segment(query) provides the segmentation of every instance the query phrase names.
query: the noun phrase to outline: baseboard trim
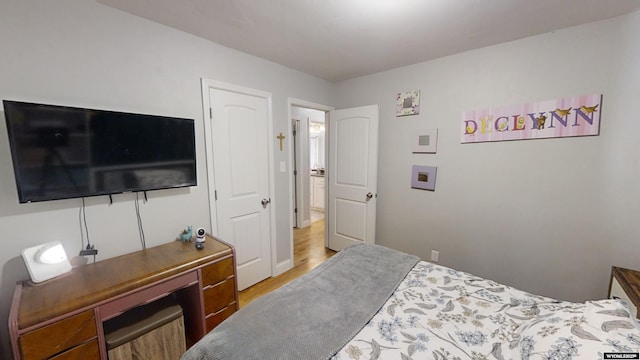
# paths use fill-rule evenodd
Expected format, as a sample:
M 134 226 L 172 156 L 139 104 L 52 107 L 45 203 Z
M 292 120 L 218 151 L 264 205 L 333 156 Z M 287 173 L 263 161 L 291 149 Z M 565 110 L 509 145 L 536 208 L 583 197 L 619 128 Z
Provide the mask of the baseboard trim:
M 277 276 L 293 268 L 293 264 L 292 259 L 289 259 L 284 261 L 277 264 L 276 265 L 273 276 Z

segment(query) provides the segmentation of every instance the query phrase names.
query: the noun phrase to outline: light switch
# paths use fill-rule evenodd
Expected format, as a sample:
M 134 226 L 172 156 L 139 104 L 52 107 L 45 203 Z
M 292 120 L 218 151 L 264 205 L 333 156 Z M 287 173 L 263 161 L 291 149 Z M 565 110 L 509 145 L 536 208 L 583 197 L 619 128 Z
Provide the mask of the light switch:
M 281 161 L 280 164 L 280 172 L 284 173 L 285 172 L 287 171 L 286 165 L 287 165 L 285 161 Z

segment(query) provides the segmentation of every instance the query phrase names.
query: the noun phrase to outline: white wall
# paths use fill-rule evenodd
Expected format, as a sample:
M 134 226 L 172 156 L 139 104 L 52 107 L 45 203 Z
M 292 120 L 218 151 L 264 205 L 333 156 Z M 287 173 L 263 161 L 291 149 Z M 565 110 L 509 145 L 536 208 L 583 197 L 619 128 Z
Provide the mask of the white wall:
M 311 137 L 317 137 L 317 148 L 318 146 L 317 153 L 317 163 L 319 168 L 324 168 L 326 167 L 325 160 L 325 152 L 326 148 L 325 143 L 326 145 L 325 131 L 318 131 L 320 132 L 315 132 L 310 134 Z
M 4 1 L 0 15 L 0 43 L 3 49 L 0 58 L 0 98 L 113 110 L 192 118 L 196 120 L 196 138 L 198 169 L 198 186 L 186 189 L 149 192 L 149 203 L 140 205 L 148 246 L 172 241 L 186 225 L 210 227 L 209 216 L 200 78 L 204 77 L 270 92 L 273 96 L 274 133 L 288 133 L 288 98 L 292 97 L 320 103 L 332 104 L 332 84 L 319 79 L 252 56 L 247 55 L 90 1 L 74 0 L 48 1 L 26 0 Z M 0 243 L 0 334 L 2 338 L 0 358 L 10 358 L 7 331 L 7 316 L 15 281 L 29 278 L 19 253 L 24 248 L 52 240 L 61 240 L 69 254 L 76 255 L 80 249 L 80 230 L 78 220 L 80 200 L 67 200 L 30 204 L 18 204 L 6 130 L 3 124 L 0 128 Z M 132 194 L 115 196 L 113 205 L 109 206 L 107 197 L 87 198 L 87 216 L 91 240 L 99 250 L 99 260 L 141 249 Z M 278 262 L 287 260 L 291 251 L 290 240 L 288 173 L 278 172 L 279 161 L 288 161 L 288 138 L 282 152 L 276 150 L 274 160 L 276 229 Z M 273 135 L 274 149 L 280 149 Z
M 440 250 L 440 263 L 540 294 L 568 300 L 581 300 L 606 297 L 611 265 L 640 268 L 640 135 L 636 108 L 640 91 L 640 41 L 640 13 L 554 32 L 343 82 L 338 85 L 336 108 L 380 103 L 379 188 L 376 242 L 428 258 L 432 249 Z M 462 111 L 578 95 L 603 93 L 600 136 L 592 137 L 467 144 L 460 144 Z M 436 155 L 411 153 L 411 137 L 413 129 L 439 128 L 438 151 Z M 410 189 L 410 173 L 413 164 L 438 166 L 435 192 Z M 421 89 L 421 114 L 397 118 L 394 111 L 396 93 Z

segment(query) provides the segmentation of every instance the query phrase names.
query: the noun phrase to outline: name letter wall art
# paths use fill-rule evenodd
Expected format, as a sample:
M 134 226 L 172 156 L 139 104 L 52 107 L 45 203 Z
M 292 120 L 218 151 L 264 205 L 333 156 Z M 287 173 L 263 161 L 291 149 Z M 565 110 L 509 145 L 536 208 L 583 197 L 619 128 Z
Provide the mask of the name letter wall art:
M 602 102 L 602 94 L 593 94 L 524 104 L 469 111 L 463 113 L 461 143 L 468 143 L 549 138 L 566 137 L 591 136 L 599 135 L 601 102 Z

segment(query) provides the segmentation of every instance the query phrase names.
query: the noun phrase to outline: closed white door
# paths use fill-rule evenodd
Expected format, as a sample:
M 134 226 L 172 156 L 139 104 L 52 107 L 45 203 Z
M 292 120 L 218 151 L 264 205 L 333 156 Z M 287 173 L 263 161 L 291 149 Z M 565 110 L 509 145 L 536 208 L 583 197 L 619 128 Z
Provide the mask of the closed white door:
M 271 214 L 269 142 L 270 97 L 209 87 L 210 121 L 210 133 L 207 137 L 211 140 L 207 145 L 211 147 L 212 161 L 208 161 L 208 165 L 213 168 L 213 180 L 210 184 L 210 193 L 213 192 L 213 202 L 219 238 L 234 245 L 236 252 L 238 289 L 242 290 L 266 278 L 271 276 Z
M 377 179 L 378 115 L 378 105 L 331 111 L 330 115 L 329 138 L 329 160 L 328 197 L 329 224 L 328 247 L 338 252 L 348 246 L 359 243 L 375 243 L 375 234 Z

